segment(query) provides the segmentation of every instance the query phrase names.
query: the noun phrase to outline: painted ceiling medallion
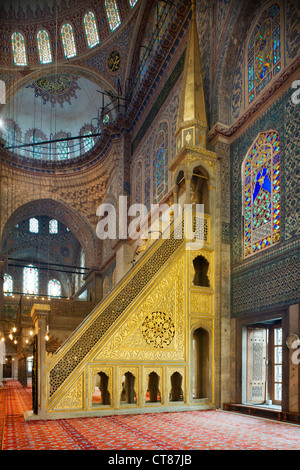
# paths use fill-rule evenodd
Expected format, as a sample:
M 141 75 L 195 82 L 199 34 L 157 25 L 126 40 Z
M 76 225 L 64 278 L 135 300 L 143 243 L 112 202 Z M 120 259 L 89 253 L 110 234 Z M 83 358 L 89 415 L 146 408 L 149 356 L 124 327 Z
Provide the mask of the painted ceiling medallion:
M 171 318 L 163 312 L 157 311 L 158 312 L 153 312 L 147 315 L 142 325 L 142 333 L 144 338 L 148 344 L 156 348 L 163 348 L 170 345 L 174 337 L 175 333 L 175 327 L 173 322 Z
M 109 54 L 107 62 L 108 68 L 111 72 L 115 72 L 119 70 L 121 59 L 120 55 L 118 51 L 114 50 Z
M 36 97 L 41 97 L 44 104 L 50 102 L 53 107 L 58 103 L 62 108 L 65 103 L 71 104 L 71 99 L 77 99 L 76 90 L 81 90 L 77 82 L 79 78 L 68 74 L 54 74 L 52 75 L 46 76 L 39 79 L 27 86 L 34 89 Z

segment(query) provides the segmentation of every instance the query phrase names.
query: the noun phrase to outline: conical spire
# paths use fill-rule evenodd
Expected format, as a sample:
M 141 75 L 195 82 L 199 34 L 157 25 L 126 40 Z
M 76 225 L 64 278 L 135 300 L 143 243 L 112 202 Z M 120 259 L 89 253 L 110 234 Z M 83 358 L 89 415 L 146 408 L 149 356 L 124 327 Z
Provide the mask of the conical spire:
M 196 0 L 191 0 L 192 8 L 192 15 L 184 68 L 182 80 L 178 114 L 176 135 L 177 147 L 178 150 L 186 146 L 206 148 L 206 138 L 207 122 L 205 106 L 202 71 L 199 42 L 196 23 L 195 6 Z

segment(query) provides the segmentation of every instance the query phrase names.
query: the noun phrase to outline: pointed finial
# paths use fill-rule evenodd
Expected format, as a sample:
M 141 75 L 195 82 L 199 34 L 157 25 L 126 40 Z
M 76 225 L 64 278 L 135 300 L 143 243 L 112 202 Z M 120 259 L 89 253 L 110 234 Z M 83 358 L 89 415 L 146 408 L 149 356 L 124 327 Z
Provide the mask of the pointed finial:
M 202 148 L 206 146 L 206 138 L 207 122 L 202 72 L 201 59 L 195 9 L 196 9 L 196 0 L 191 0 L 191 6 L 192 14 L 183 75 L 182 80 L 176 133 L 177 149 L 180 150 L 184 145 L 195 146 L 200 145 Z

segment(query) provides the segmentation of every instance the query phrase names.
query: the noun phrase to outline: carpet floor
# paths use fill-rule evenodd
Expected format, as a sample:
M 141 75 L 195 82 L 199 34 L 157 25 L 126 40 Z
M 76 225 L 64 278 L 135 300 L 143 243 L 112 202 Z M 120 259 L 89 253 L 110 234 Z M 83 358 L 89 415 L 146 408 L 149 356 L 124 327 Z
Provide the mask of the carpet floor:
M 216 410 L 203 411 L 171 412 L 156 414 L 130 415 L 64 419 L 56 420 L 25 421 L 23 415 L 25 411 L 31 409 L 31 388 L 22 386 L 19 382 L 14 380 L 5 382 L 6 392 L 6 401 L 4 409 L 5 418 L 2 422 L 2 450 L 9 450 L 166 450 L 300 450 L 300 426 Z

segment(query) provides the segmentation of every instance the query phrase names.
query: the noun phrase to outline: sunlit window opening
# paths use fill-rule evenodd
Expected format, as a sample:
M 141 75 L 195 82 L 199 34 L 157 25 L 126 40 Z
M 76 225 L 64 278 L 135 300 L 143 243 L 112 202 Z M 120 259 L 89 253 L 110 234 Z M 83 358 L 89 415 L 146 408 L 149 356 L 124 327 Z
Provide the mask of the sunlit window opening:
M 61 285 L 59 281 L 55 279 L 53 279 L 49 281 L 48 286 L 48 296 L 51 297 L 60 297 L 61 295 Z
M 84 23 L 85 29 L 88 45 L 91 48 L 99 44 L 99 37 L 98 33 L 94 13 L 90 12 L 85 15 L 84 19 Z
M 28 265 L 30 266 L 24 268 L 23 273 L 23 292 L 24 294 L 33 295 L 37 295 L 38 293 L 38 269 L 31 265 Z
M 13 280 L 12 276 L 6 273 L 4 275 L 3 289 L 4 295 L 8 296 L 12 296 L 13 290 Z
M 119 14 L 116 2 L 115 0 L 106 0 L 105 3 L 106 10 L 109 23 L 111 31 L 114 31 L 121 23 Z
M 35 218 L 31 218 L 29 221 L 29 231 L 32 233 L 38 233 L 39 231 L 39 221 Z
M 14 32 L 12 36 L 12 45 L 14 60 L 14 64 L 20 66 L 26 66 L 27 64 L 25 45 L 25 41 L 23 35 L 18 32 Z
M 50 44 L 49 37 L 48 33 L 44 30 L 40 30 L 37 35 L 37 39 L 39 54 L 41 64 L 45 64 L 50 63 L 52 62 L 52 58 Z
M 61 32 L 63 44 L 65 56 L 67 58 L 71 58 L 75 56 L 76 56 L 76 49 L 73 32 L 71 25 L 66 23 L 67 24 L 64 24 L 61 30 Z

